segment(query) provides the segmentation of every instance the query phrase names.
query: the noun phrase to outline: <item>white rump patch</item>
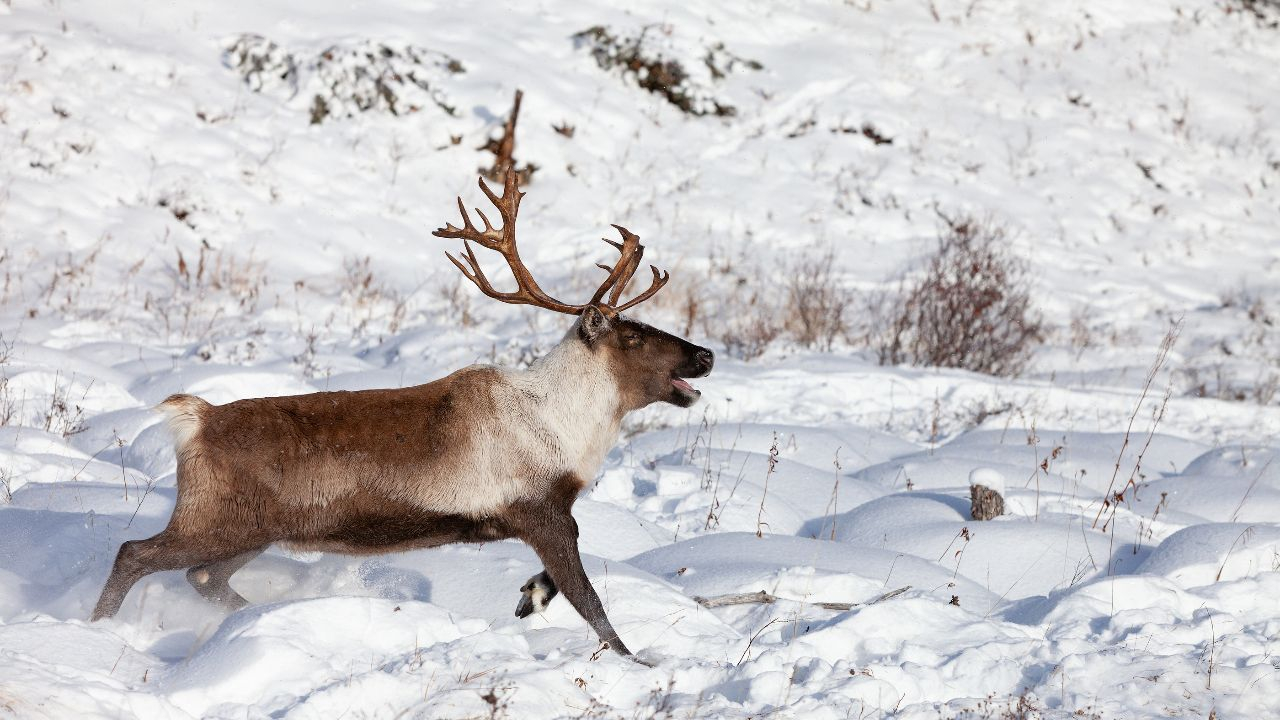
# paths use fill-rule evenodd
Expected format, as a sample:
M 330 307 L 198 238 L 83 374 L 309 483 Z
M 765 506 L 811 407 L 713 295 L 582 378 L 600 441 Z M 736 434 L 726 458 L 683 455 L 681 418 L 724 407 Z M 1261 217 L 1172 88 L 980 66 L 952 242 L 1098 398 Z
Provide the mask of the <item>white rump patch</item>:
M 201 421 L 200 412 L 204 407 L 209 407 L 208 403 L 194 395 L 173 395 L 160 404 L 156 409 L 165 414 L 167 424 L 175 439 L 176 449 L 180 451 L 194 436 L 199 430 Z

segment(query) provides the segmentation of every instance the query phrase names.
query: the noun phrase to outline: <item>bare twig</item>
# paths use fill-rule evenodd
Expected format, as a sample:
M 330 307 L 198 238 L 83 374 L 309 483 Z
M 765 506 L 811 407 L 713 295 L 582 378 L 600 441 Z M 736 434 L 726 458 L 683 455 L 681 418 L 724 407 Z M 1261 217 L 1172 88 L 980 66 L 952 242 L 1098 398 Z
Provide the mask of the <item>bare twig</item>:
M 787 598 L 780 598 L 763 590 L 753 593 L 734 593 L 708 597 L 694 596 L 694 600 L 704 607 L 711 608 L 745 604 L 772 604 L 780 600 L 791 600 Z M 898 596 L 910 590 L 912 586 L 902 586 L 863 603 L 829 602 L 807 603 L 815 606 L 830 610 L 845 611 L 861 606 L 873 605 Z M 793 602 L 805 602 L 794 599 Z
M 740 593 L 720 595 L 708 598 L 696 596 L 693 599 L 704 607 L 711 608 L 733 605 L 756 603 L 763 604 L 773 604 L 777 598 L 763 590 L 753 593 Z
M 910 586 L 904 586 L 875 597 L 869 601 L 862 603 L 821 602 L 813 604 L 825 609 L 840 611 L 846 611 L 855 607 L 873 605 L 896 597 L 903 594 L 912 588 Z
M 1208 651 L 1208 665 L 1207 672 L 1206 689 L 1212 690 L 1212 677 L 1214 672 L 1216 661 L 1215 657 L 1216 643 L 1216 629 L 1214 625 L 1214 620 L 1212 615 L 1209 616 L 1210 624 L 1210 634 L 1211 642 Z
M 1258 482 L 1261 476 L 1267 469 L 1273 460 L 1269 459 L 1254 477 L 1238 504 L 1231 515 L 1230 522 L 1236 522 L 1240 512 L 1243 508 L 1249 496 Z
M 836 516 L 838 513 L 838 494 L 842 467 L 839 456 L 840 447 L 835 452 L 835 456 L 833 463 L 835 470 L 835 478 L 831 497 L 828 504 L 827 510 L 827 514 L 831 519 L 831 523 L 830 540 L 834 541 L 836 538 L 837 523 Z
M 132 523 L 136 517 L 146 499 L 155 488 L 156 482 L 154 478 L 148 476 L 144 489 L 138 500 L 137 504 L 126 525 L 126 529 L 131 527 Z
M 737 664 L 740 665 L 746 658 L 755 639 L 769 627 L 780 620 L 782 618 L 775 617 L 759 629 L 749 640 L 747 646 Z

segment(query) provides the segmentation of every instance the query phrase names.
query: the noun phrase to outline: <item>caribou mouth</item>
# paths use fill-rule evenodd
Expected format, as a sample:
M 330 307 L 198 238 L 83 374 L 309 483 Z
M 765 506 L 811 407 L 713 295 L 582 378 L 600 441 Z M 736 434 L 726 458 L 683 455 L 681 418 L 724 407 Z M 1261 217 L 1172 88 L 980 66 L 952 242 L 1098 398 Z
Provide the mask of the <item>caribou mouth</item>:
M 684 394 L 691 396 L 698 397 L 701 393 L 685 380 L 681 378 L 672 378 L 671 383 L 677 390 Z

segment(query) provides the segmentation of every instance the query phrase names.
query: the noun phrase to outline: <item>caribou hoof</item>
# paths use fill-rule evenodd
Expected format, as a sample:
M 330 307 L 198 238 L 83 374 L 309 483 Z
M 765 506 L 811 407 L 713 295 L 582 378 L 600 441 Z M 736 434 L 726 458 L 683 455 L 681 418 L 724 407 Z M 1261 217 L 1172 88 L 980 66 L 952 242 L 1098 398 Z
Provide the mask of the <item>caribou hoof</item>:
M 535 613 L 540 613 L 544 611 L 552 599 L 558 594 L 558 590 L 547 573 L 544 571 L 530 578 L 521 588 L 522 596 L 514 614 L 521 619 Z

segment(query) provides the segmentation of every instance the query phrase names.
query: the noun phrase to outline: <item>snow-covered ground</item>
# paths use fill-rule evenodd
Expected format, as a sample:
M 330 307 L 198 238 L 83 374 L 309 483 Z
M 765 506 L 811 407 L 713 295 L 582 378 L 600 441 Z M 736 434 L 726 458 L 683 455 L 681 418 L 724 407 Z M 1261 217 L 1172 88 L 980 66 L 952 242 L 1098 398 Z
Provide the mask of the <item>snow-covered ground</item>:
M 1280 33 L 1229 2 L 873 2 L 626 3 L 258 2 L 113 3 L 60 0 L 0 1 L 0 717 L 780 717 L 826 718 L 1179 717 L 1260 718 L 1280 715 L 1280 79 Z M 442 257 L 458 244 L 428 234 L 456 216 L 454 195 L 482 204 L 474 180 L 517 88 L 524 90 L 516 157 L 537 166 L 521 214 L 522 254 L 554 293 L 573 298 L 594 287 L 609 249 L 596 240 L 615 221 L 638 233 L 673 282 L 636 315 L 718 349 L 717 367 L 692 411 L 659 406 L 639 413 L 576 508 L 587 569 L 623 638 L 655 668 L 597 652 L 597 639 L 563 599 L 525 621 L 512 617 L 520 585 L 540 567 L 525 545 L 495 542 L 364 559 L 269 550 L 233 580 L 253 605 L 229 615 L 201 600 L 176 571 L 140 581 L 115 620 L 86 622 L 120 542 L 157 533 L 174 505 L 174 456 L 153 404 L 179 390 L 211 400 L 419 384 L 471 363 L 526 364 L 558 339 L 566 317 L 485 301 Z M 1005 229 L 1028 270 L 1047 338 L 1020 379 L 876 364 L 863 299 L 893 288 L 935 248 L 941 215 L 983 217 Z M 785 333 L 749 360 L 734 339 L 786 310 L 787 279 L 824 258 L 854 302 L 830 352 L 801 347 Z M 685 66 L 692 115 L 597 61 L 583 32 L 597 26 Z M 988 523 L 968 519 L 969 477 L 1005 487 L 1006 515 Z M 762 590 L 778 602 L 705 609 L 692 598 Z M 1181 335 L 1145 394 L 1143 384 L 1172 321 Z M 393 77 L 390 102 L 366 72 Z

